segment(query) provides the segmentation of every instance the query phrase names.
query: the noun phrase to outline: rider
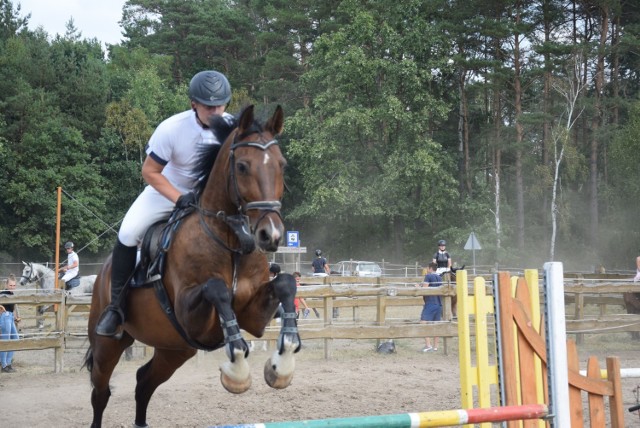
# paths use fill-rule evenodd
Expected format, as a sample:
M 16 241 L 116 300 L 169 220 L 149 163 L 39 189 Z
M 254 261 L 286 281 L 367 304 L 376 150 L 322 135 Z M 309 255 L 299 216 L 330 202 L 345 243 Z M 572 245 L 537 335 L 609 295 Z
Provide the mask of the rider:
M 313 273 L 314 276 L 327 276 L 330 272 L 330 268 L 327 262 L 326 258 L 322 257 L 322 251 L 319 249 L 315 250 L 316 258 L 312 261 Z
M 446 250 L 446 241 L 442 239 L 438 241 L 438 251 L 434 254 L 432 262 L 437 264 L 437 273 L 441 275 L 446 272 L 450 272 L 452 265 L 452 260 L 449 254 Z
M 67 285 L 69 281 L 78 276 L 79 272 L 79 258 L 77 254 L 74 250 L 74 246 L 73 242 L 69 241 L 65 243 L 64 247 L 67 253 L 67 265 L 60 269 L 64 274 L 61 279 L 65 284 L 65 288 L 68 289 Z
M 224 111 L 231 98 L 231 87 L 226 77 L 220 72 L 209 70 L 197 73 L 190 81 L 189 90 L 191 109 L 177 114 L 163 121 L 155 130 L 148 143 L 146 150 L 147 156 L 142 167 L 142 177 L 149 184 L 133 203 L 122 222 L 112 256 L 111 287 L 111 304 L 106 307 L 96 328 L 96 334 L 104 336 L 114 336 L 124 320 L 124 305 L 126 293 L 126 286 L 135 269 L 137 248 L 149 226 L 159 221 L 168 219 L 175 208 L 185 208 L 195 203 L 197 199 L 192 191 L 197 179 L 190 174 L 197 159 L 198 148 L 203 145 L 220 144 L 208 127 L 210 119 L 216 115 L 225 117 L 230 122 L 233 117 Z

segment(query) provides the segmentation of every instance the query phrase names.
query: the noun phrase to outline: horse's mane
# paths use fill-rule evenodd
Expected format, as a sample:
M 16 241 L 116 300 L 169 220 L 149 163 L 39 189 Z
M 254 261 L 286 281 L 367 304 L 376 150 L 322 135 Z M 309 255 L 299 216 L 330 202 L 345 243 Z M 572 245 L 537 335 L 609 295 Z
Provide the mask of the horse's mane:
M 222 116 L 215 116 L 210 119 L 209 127 L 220 144 L 210 144 L 201 146 L 197 154 L 198 158 L 192 171 L 194 176 L 198 177 L 196 186 L 194 190 L 197 194 L 201 195 L 208 180 L 218 154 L 222 146 L 230 135 L 238 126 L 238 120 L 246 108 L 241 113 L 230 118 L 226 118 Z M 248 135 L 258 132 L 262 132 L 262 127 L 258 121 L 254 121 L 252 125 L 246 129 L 242 135 L 238 135 L 237 138 L 241 139 Z

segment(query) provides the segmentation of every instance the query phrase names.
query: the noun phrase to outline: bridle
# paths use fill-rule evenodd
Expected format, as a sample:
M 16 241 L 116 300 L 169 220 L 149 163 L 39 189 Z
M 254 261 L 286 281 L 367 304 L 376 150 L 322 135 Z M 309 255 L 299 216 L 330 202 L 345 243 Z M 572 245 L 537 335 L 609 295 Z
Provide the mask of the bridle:
M 230 173 L 228 186 L 233 188 L 233 192 L 228 189 L 229 193 L 234 195 L 234 201 L 238 214 L 228 215 L 224 211 L 212 212 L 201 207 L 199 202 L 197 209 L 200 215 L 200 222 L 207 235 L 227 250 L 239 255 L 248 254 L 254 251 L 255 247 L 254 233 L 261 222 L 269 213 L 276 213 L 281 220 L 281 202 L 277 200 L 266 201 L 268 200 L 247 202 L 240 193 L 236 175 L 236 163 L 235 150 L 244 147 L 250 147 L 265 151 L 274 145 L 279 145 L 277 140 L 264 141 L 261 137 L 260 141 L 244 141 L 238 142 L 236 134 L 231 145 L 229 155 Z M 213 217 L 221 220 L 233 230 L 240 242 L 239 248 L 231 248 L 212 231 L 205 221 L 205 217 Z M 261 213 L 252 228 L 247 213 L 253 210 L 257 210 Z
M 42 282 L 44 278 L 48 273 L 49 272 L 43 272 L 39 276 L 35 268 L 34 270 L 33 264 L 30 262 L 26 264 L 30 271 L 28 276 L 22 275 L 21 276 L 21 280 L 20 283 L 23 284 L 22 279 L 24 279 L 26 284 L 30 284 L 38 282 L 41 282 L 41 286 L 42 286 Z M 23 272 L 24 274 L 24 269 Z
M 35 277 L 32 275 L 35 273 L 35 269 L 33 268 L 32 263 L 28 263 L 27 266 L 29 269 L 29 275 L 27 276 L 24 275 L 24 270 L 21 279 L 24 279 L 26 283 L 32 283 L 38 281 L 44 277 L 44 274 L 40 277 L 37 276 L 37 273 Z

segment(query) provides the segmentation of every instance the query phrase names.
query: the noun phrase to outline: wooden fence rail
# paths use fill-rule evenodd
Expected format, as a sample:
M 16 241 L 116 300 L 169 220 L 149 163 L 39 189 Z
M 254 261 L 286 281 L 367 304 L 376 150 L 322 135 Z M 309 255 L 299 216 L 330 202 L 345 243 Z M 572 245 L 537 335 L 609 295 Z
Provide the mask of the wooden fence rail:
M 324 339 L 325 358 L 331 358 L 331 341 L 335 339 L 370 340 L 421 338 L 428 336 L 439 336 L 444 338 L 444 351 L 448 350 L 448 339 L 458 337 L 457 321 L 452 317 L 451 309 L 452 297 L 456 295 L 455 284 L 446 285 L 438 289 L 414 287 L 423 277 L 407 278 L 304 277 L 301 282 L 306 286 L 298 287 L 298 296 L 305 298 L 310 307 L 319 309 L 323 315 L 321 320 L 312 319 L 301 320 L 299 326 L 302 339 Z M 49 294 L 22 294 L 19 289 L 15 296 L 2 296 L 3 301 L 29 306 L 56 305 L 57 310 L 47 315 L 48 319 L 55 319 L 50 328 L 33 336 L 26 334 L 20 340 L 0 341 L 0 351 L 13 350 L 56 349 L 54 367 L 55 371 L 62 371 L 64 350 L 70 338 L 86 335 L 86 323 L 69 322 L 71 318 L 86 317 L 90 304 L 90 296 L 74 297 L 60 292 Z M 586 315 L 585 306 L 592 304 L 611 306 L 620 302 L 611 295 L 619 295 L 623 292 L 640 291 L 640 285 L 629 282 L 585 282 L 584 278 L 569 278 L 565 283 L 565 294 L 575 307 L 573 320 L 567 320 L 567 332 L 578 334 L 605 332 L 640 332 L 640 315 L 608 314 L 601 309 L 595 316 Z M 444 321 L 432 324 L 420 324 L 419 319 L 422 297 L 429 295 L 443 295 Z M 266 331 L 262 339 L 275 340 L 280 331 L 275 322 Z M 486 281 L 485 287 L 487 294 L 491 295 L 493 288 L 491 281 Z M 334 307 L 342 311 L 337 319 L 332 318 Z M 474 294 L 471 276 L 468 288 L 470 294 Z

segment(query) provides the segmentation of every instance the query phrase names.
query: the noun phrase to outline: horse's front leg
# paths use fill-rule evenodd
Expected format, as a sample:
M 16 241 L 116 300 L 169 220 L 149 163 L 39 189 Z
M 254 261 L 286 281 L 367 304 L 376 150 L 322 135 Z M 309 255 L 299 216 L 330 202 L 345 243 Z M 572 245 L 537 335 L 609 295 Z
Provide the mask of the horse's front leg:
M 207 281 L 202 289 L 202 294 L 206 300 L 213 304 L 218 314 L 223 332 L 225 344 L 225 350 L 229 360 L 221 364 L 221 381 L 224 387 L 230 392 L 238 394 L 247 391 L 251 385 L 250 369 L 246 359 L 249 354 L 249 347 L 241 334 L 237 319 L 232 307 L 232 297 L 225 283 L 220 279 L 211 278 Z
M 281 303 L 282 311 L 280 311 L 281 323 L 281 329 L 278 337 L 276 349 L 272 355 L 267 361 L 264 368 L 264 374 L 265 380 L 269 386 L 279 389 L 286 388 L 291 382 L 295 367 L 295 359 L 293 354 L 299 352 L 301 345 L 301 341 L 298 333 L 294 299 L 296 294 L 296 282 L 294 277 L 289 274 L 279 274 L 272 282 L 274 291 L 276 296 Z

